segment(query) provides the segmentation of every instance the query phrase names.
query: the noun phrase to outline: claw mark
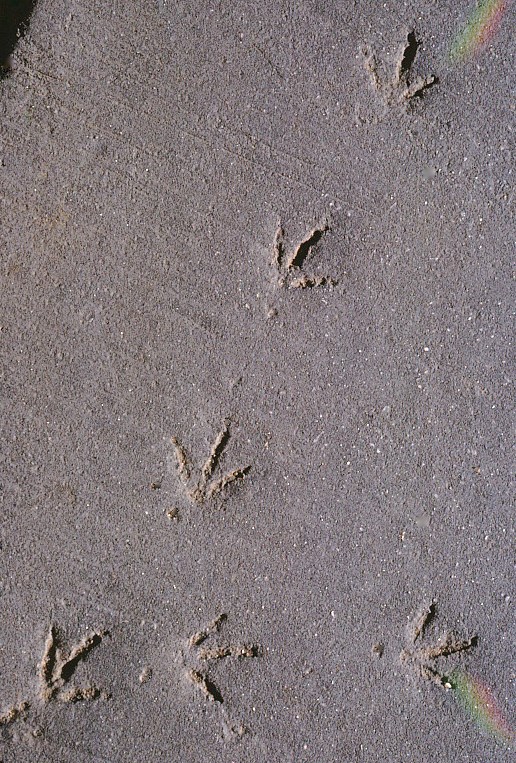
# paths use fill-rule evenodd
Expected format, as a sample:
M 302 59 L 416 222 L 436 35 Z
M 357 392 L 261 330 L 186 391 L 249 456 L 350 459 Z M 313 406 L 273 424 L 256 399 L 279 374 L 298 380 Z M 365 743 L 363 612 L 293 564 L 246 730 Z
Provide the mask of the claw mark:
M 419 671 L 420 677 L 433 683 L 434 683 L 442 688 L 451 688 L 451 684 L 448 678 L 442 675 L 435 669 L 427 665 L 419 664 Z
M 199 651 L 199 659 L 205 661 L 209 661 L 221 659 L 229 656 L 234 657 L 256 657 L 258 654 L 258 648 L 254 645 L 244 645 L 242 646 L 228 646 L 212 648 L 204 648 Z
M 182 481 L 186 483 L 190 477 L 190 473 L 188 457 L 185 450 L 175 437 L 171 437 L 171 443 L 174 448 L 177 464 L 178 473 Z
M 364 60 L 364 64 L 366 69 L 369 73 L 375 90 L 380 91 L 382 87 L 378 71 L 378 63 L 376 58 L 374 54 L 366 47 L 363 52 L 365 57 Z
M 56 659 L 56 649 L 57 651 L 55 629 L 53 625 L 51 625 L 46 641 L 45 640 L 44 653 L 38 670 L 41 687 L 47 687 L 51 686 L 55 661 Z
M 433 660 L 442 657 L 447 657 L 453 654 L 457 654 L 470 649 L 475 645 L 477 640 L 475 636 L 468 639 L 455 639 L 452 634 L 447 633 L 443 643 L 432 647 L 421 648 L 418 653 L 426 660 Z
M 279 285 L 289 288 L 310 288 L 328 285 L 334 285 L 338 282 L 330 277 L 308 276 L 303 274 L 296 276 L 301 270 L 314 249 L 326 232 L 330 230 L 328 222 L 324 222 L 320 226 L 313 228 L 295 248 L 287 260 L 284 242 L 284 228 L 279 224 L 274 237 L 272 262 L 279 276 Z
M 259 656 L 259 647 L 255 645 L 228 645 L 209 648 L 204 647 L 197 652 L 197 660 L 205 662 L 217 661 L 229 657 L 238 659 L 245 658 L 253 658 Z M 206 672 L 196 667 L 188 670 L 187 675 L 189 679 L 203 694 L 207 700 L 223 704 L 223 698 L 221 692 Z M 222 614 L 213 620 L 203 629 L 192 635 L 188 641 L 189 649 L 196 648 L 211 636 L 219 631 L 227 619 L 227 614 Z
M 250 465 L 246 467 L 237 469 L 226 475 L 225 475 L 215 482 L 210 485 L 208 492 L 208 498 L 211 498 L 222 491 L 236 480 L 243 479 L 250 469 Z
M 73 703 L 81 701 L 90 701 L 107 697 L 106 693 L 102 691 L 94 685 L 92 685 L 83 688 L 75 687 L 59 695 L 59 700 L 62 702 L 69 702 Z
M 27 701 L 23 701 L 17 705 L 13 706 L 8 710 L 0 716 L 0 727 L 8 725 L 22 717 L 26 714 L 30 707 L 30 703 Z
M 108 633 L 104 631 L 94 632 L 82 638 L 68 653 L 64 652 L 59 648 L 56 628 L 51 624 L 45 644 L 44 653 L 39 667 L 38 674 L 40 682 L 40 697 L 45 704 L 58 697 L 60 701 L 69 701 L 76 702 L 80 700 L 90 700 L 108 696 L 93 685 L 83 688 L 74 688 L 64 691 L 64 687 L 71 679 L 80 661 L 84 660 L 91 651 L 102 642 L 103 637 Z
M 204 629 L 191 636 L 189 640 L 189 647 L 192 648 L 198 646 L 202 643 L 212 634 L 219 631 L 222 625 L 227 619 L 227 615 L 223 613 L 208 624 Z
M 217 436 L 215 441 L 211 449 L 209 456 L 202 469 L 201 476 L 198 485 L 198 490 L 205 494 L 207 482 L 211 477 L 217 465 L 229 439 L 229 422 L 226 421 L 221 431 Z
M 338 283 L 336 280 L 328 277 L 312 277 L 302 276 L 291 281 L 289 287 L 290 289 L 298 288 L 303 289 L 307 288 L 311 288 L 328 285 L 334 286 Z
M 453 687 L 453 680 L 449 675 L 442 673 L 435 667 L 427 664 L 441 658 L 445 658 L 455 655 L 460 655 L 475 646 L 477 642 L 477 636 L 473 636 L 467 639 L 458 639 L 451 633 L 446 633 L 443 639 L 438 639 L 438 643 L 430 646 L 422 646 L 418 648 L 412 648 L 418 639 L 422 639 L 425 628 L 434 616 L 435 612 L 435 601 L 430 606 L 417 614 L 410 627 L 410 648 L 403 649 L 400 655 L 401 662 L 410 665 L 419 676 L 440 686 L 448 689 Z
M 211 448 L 209 456 L 201 469 L 199 479 L 196 483 L 186 491 L 189 499 L 196 503 L 201 504 L 222 492 L 235 482 L 244 478 L 250 470 L 251 466 L 240 467 L 210 482 L 230 439 L 230 421 L 226 419 L 222 429 L 217 436 Z M 176 438 L 172 437 L 171 442 L 174 447 L 178 473 L 181 481 L 187 485 L 190 481 L 191 469 L 189 460 L 185 450 Z
M 406 88 L 402 94 L 403 98 L 408 101 L 416 97 L 421 97 L 424 91 L 438 82 L 437 78 L 433 75 L 425 77 L 420 77 L 413 83 Z
M 193 669 L 189 671 L 188 675 L 191 681 L 196 687 L 200 689 L 203 694 L 208 701 L 215 701 L 220 703 L 224 702 L 222 696 L 219 690 L 207 676 Z
M 428 607 L 417 614 L 411 626 L 411 636 L 413 644 L 422 635 L 426 626 L 430 622 L 434 615 L 435 611 L 435 603 L 433 600 Z
M 380 65 L 374 53 L 367 48 L 363 49 L 364 59 L 364 65 L 369 74 L 374 88 L 380 95 L 388 107 L 397 104 L 406 104 L 417 97 L 422 97 L 426 90 L 438 83 L 438 78 L 434 75 L 429 75 L 425 77 L 419 77 L 411 83 L 409 80 L 421 43 L 417 38 L 415 31 L 411 30 L 406 33 L 405 40 L 399 50 L 393 76 L 391 80 L 386 76 L 385 67 Z
M 285 252 L 284 243 L 284 230 L 281 225 L 278 225 L 275 235 L 274 239 L 273 252 L 274 254 L 273 259 L 273 263 L 276 267 L 278 271 L 281 271 L 283 264 L 283 260 Z

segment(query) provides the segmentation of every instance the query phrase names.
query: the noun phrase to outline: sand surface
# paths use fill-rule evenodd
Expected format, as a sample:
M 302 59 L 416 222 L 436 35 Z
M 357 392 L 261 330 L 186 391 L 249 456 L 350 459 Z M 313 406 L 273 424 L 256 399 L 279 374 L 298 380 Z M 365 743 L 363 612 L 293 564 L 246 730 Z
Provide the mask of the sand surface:
M 475 7 L 471 2 L 398 0 L 185 1 L 40 0 L 0 87 L 0 198 L 2 410 L 0 564 L 0 734 L 2 763 L 202 763 L 346 763 L 350 762 L 498 763 L 515 759 L 509 736 L 516 712 L 514 652 L 514 518 L 511 487 L 513 245 L 514 5 L 508 6 L 498 32 L 478 56 L 451 62 L 450 46 Z M 460 702 L 467 680 L 486 687 L 494 698 L 473 717 Z

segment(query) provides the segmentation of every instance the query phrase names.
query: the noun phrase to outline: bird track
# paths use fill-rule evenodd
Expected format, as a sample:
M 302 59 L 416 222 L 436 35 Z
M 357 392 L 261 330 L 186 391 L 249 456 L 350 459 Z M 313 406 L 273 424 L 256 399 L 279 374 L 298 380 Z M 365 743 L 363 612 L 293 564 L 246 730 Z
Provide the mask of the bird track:
M 417 37 L 415 31 L 411 30 L 406 33 L 405 39 L 398 52 L 392 76 L 388 76 L 385 63 L 380 62 L 374 50 L 366 47 L 362 50 L 364 57 L 364 65 L 369 74 L 374 89 L 384 102 L 387 107 L 392 107 L 396 105 L 407 105 L 415 98 L 421 98 L 428 89 L 438 84 L 438 78 L 434 75 L 420 76 L 412 80 L 411 75 L 421 42 Z
M 215 479 L 214 474 L 230 439 L 230 431 L 231 421 L 227 419 L 212 445 L 207 459 L 199 470 L 197 479 L 192 478 L 192 465 L 184 447 L 175 436 L 170 441 L 173 447 L 178 475 L 181 481 L 185 485 L 188 498 L 194 503 L 202 504 L 227 490 L 231 485 L 245 478 L 252 466 L 239 467 Z M 175 510 L 171 510 L 168 515 L 172 518 L 178 514 Z
M 337 284 L 337 280 L 328 276 L 309 275 L 303 272 L 303 267 L 324 235 L 331 229 L 326 221 L 309 231 L 291 253 L 287 254 L 284 239 L 284 229 L 279 223 L 274 238 L 272 263 L 278 275 L 278 285 L 283 288 L 294 289 L 302 289 L 326 286 L 332 286 Z
M 428 680 L 445 689 L 453 688 L 454 681 L 450 673 L 442 673 L 435 661 L 441 658 L 447 658 L 454 655 L 460 655 L 474 647 L 478 639 L 476 635 L 465 639 L 457 638 L 453 633 L 448 632 L 433 645 L 418 645 L 423 639 L 425 629 L 435 616 L 436 608 L 435 601 L 418 613 L 412 622 L 409 629 L 409 647 L 403 649 L 400 655 L 401 662 L 410 666 L 420 678 Z
M 193 634 L 188 641 L 189 651 L 195 653 L 195 664 L 187 670 L 187 675 L 191 683 L 202 693 L 206 700 L 223 704 L 223 697 L 220 690 L 209 675 L 209 669 L 201 664 L 208 663 L 228 658 L 240 659 L 257 657 L 260 651 L 258 646 L 253 644 L 216 646 L 208 648 L 204 647 L 199 648 L 204 642 L 220 631 L 227 618 L 227 614 L 222 614 L 213 620 L 203 629 Z
M 56 626 L 51 625 L 45 642 L 43 654 L 37 670 L 39 690 L 33 700 L 26 699 L 12 706 L 0 715 L 0 727 L 6 727 L 17 721 L 27 719 L 32 710 L 38 711 L 38 707 L 44 706 L 53 701 L 58 701 L 63 703 L 109 699 L 110 693 L 100 689 L 93 683 L 83 687 L 70 685 L 80 662 L 85 660 L 94 649 L 99 646 L 105 636 L 109 635 L 107 631 L 94 631 L 85 636 L 69 649 L 63 648 Z

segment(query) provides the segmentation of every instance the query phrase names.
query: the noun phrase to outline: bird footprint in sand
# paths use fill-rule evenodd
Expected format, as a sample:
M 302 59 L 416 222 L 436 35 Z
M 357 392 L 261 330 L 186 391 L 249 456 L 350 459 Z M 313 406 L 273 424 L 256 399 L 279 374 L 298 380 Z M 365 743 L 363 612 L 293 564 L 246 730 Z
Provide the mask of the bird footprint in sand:
M 198 478 L 193 480 L 191 475 L 192 469 L 190 460 L 184 448 L 175 436 L 170 441 L 174 449 L 177 469 L 179 477 L 186 487 L 188 499 L 198 504 L 202 504 L 222 493 L 232 484 L 244 478 L 250 469 L 250 465 L 243 467 L 239 467 L 217 478 L 212 478 L 230 438 L 230 429 L 231 421 L 227 419 L 212 446 L 208 457 L 201 469 Z
M 375 53 L 366 46 L 363 50 L 365 67 L 369 73 L 374 88 L 388 107 L 396 105 L 407 105 L 413 98 L 422 97 L 425 91 L 438 83 L 438 79 L 435 75 L 421 76 L 411 81 L 410 77 L 420 43 L 416 36 L 415 31 L 408 31 L 397 56 L 393 76 L 389 78 L 387 74 L 385 64 L 379 62 Z
M 35 701 L 25 700 L 10 707 L 7 711 L 0 715 L 0 727 L 6 727 L 19 720 L 25 720 L 34 711 L 38 714 L 38 705 L 46 705 L 52 701 L 68 702 L 91 701 L 99 699 L 108 699 L 110 695 L 93 684 L 83 687 L 69 686 L 70 682 L 73 677 L 80 662 L 86 659 L 90 652 L 97 647 L 108 633 L 104 631 L 96 631 L 85 636 L 69 650 L 63 650 L 60 646 L 60 641 L 56 627 L 51 625 L 45 644 L 43 656 L 38 666 L 39 693 Z
M 336 280 L 328 276 L 307 275 L 303 271 L 303 266 L 312 253 L 318 243 L 329 229 L 329 224 L 325 222 L 309 231 L 303 239 L 289 255 L 286 251 L 284 241 L 284 230 L 280 223 L 276 231 L 273 249 L 273 265 L 279 277 L 278 284 L 289 289 L 299 288 L 304 289 L 337 284 Z
M 410 665 L 421 678 L 432 681 L 443 688 L 453 688 L 453 679 L 450 674 L 443 673 L 436 665 L 436 660 L 454 655 L 459 655 L 475 646 L 477 642 L 477 635 L 462 640 L 449 631 L 432 646 L 417 645 L 422 640 L 425 629 L 435 615 L 435 601 L 430 606 L 416 615 L 409 628 L 410 647 L 403 650 L 400 657 L 402 663 Z
M 226 658 L 236 658 L 236 659 L 257 657 L 259 653 L 259 646 L 246 644 L 234 646 L 230 645 L 210 647 L 200 646 L 213 635 L 219 631 L 227 619 L 227 614 L 221 614 L 207 625 L 204 629 L 192 635 L 188 642 L 189 650 L 196 650 L 197 665 L 189 669 L 187 674 L 189 679 L 201 692 L 208 701 L 223 702 L 223 698 L 221 692 L 211 679 L 207 670 L 201 664 L 206 664 Z
M 44 653 L 39 668 L 38 674 L 40 682 L 40 698 L 46 703 L 56 698 L 64 702 L 88 701 L 108 697 L 107 693 L 99 689 L 93 684 L 83 687 L 72 687 L 65 690 L 66 686 L 73 676 L 80 661 L 84 660 L 91 651 L 100 644 L 107 632 L 103 631 L 93 632 L 84 637 L 68 651 L 63 652 L 59 645 L 58 633 L 55 627 L 51 626 L 46 640 Z

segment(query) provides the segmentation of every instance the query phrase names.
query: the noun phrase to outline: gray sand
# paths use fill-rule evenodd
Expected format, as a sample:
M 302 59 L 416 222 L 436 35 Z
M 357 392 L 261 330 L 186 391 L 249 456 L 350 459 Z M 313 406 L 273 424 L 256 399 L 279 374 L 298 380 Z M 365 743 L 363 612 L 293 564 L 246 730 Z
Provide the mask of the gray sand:
M 105 762 L 342 763 L 382 761 L 496 763 L 513 759 L 514 750 L 470 718 L 449 678 L 458 667 L 490 688 L 509 724 L 514 720 L 514 517 L 511 504 L 511 309 L 513 78 L 515 7 L 509 8 L 498 33 L 479 57 L 453 65 L 447 53 L 471 11 L 471 3 L 359 0 L 144 2 L 41 0 L 0 89 L 2 448 L 0 731 L 3 763 Z M 412 29 L 421 43 L 413 61 L 403 45 Z M 449 655 L 432 653 L 451 632 Z

